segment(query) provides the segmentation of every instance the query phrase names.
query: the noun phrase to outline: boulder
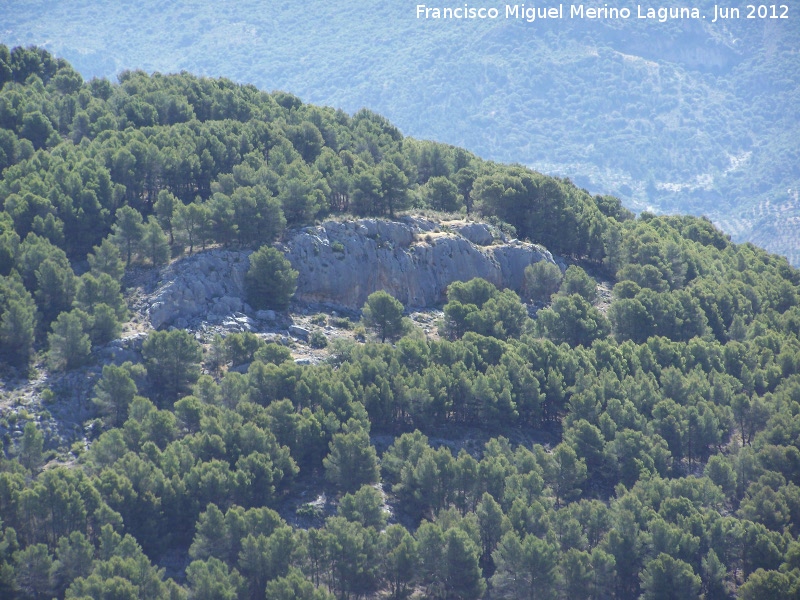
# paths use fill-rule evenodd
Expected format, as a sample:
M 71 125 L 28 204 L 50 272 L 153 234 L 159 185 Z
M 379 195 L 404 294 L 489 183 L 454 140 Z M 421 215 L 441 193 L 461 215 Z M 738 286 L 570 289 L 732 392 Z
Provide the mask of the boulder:
M 481 246 L 488 246 L 492 244 L 495 239 L 495 237 L 489 225 L 482 223 L 466 223 L 459 225 L 450 225 L 452 229 L 474 244 Z
M 312 333 L 309 330 L 299 326 L 295 325 L 291 325 L 288 329 L 288 333 L 295 338 L 307 341 Z
M 312 365 L 319 364 L 320 360 L 313 357 L 299 357 L 294 360 L 295 364 L 299 366 L 307 366 Z

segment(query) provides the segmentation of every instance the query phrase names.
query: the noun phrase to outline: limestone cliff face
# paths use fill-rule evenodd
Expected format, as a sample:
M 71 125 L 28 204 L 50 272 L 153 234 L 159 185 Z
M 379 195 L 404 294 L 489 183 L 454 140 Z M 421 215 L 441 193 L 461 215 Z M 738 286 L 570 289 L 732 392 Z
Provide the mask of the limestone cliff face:
M 506 238 L 485 223 L 440 223 L 418 218 L 406 218 L 398 221 L 365 219 L 342 222 L 328 221 L 319 226 L 305 228 L 292 234 L 281 247 L 290 263 L 299 273 L 295 298 L 301 302 L 320 303 L 348 309 L 361 309 L 369 294 L 384 289 L 408 307 L 425 307 L 444 303 L 449 283 L 481 277 L 500 287 L 520 290 L 525 267 L 541 260 L 554 262 L 552 255 L 543 247 Z M 244 277 L 249 265 L 249 252 L 216 249 L 175 262 L 163 270 L 158 288 L 148 298 L 146 312 L 153 327 L 184 326 L 197 320 L 220 322 L 234 313 L 252 314 L 252 310 L 244 299 Z
M 248 312 L 249 308 L 244 301 L 244 278 L 249 266 L 249 252 L 218 250 L 210 250 L 176 261 L 161 272 L 161 280 L 155 292 L 148 297 L 146 312 L 152 326 L 157 329 L 171 325 L 186 327 L 192 320 L 201 319 L 218 323 L 234 312 Z
M 519 290 L 522 284 L 524 267 L 541 260 L 553 261 L 551 254 L 540 246 L 494 236 L 489 225 L 473 223 L 438 224 L 424 219 L 408 218 L 401 221 L 388 221 L 368 219 L 344 222 L 327 222 L 320 226 L 306 228 L 289 240 L 286 246 L 286 256 L 299 273 L 296 299 L 308 302 L 321 302 L 359 309 L 370 294 L 378 290 L 385 290 L 407 306 L 424 307 L 445 302 L 447 288 L 451 282 L 481 277 L 498 286 Z

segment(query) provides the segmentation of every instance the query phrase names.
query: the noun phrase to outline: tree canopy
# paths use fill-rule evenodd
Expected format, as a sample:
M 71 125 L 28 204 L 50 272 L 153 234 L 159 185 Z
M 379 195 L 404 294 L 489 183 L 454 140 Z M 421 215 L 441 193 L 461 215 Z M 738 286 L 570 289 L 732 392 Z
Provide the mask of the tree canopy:
M 362 319 L 366 327 L 373 330 L 382 343 L 388 339 L 395 340 L 400 336 L 403 330 L 402 316 L 404 308 L 402 304 L 385 291 L 377 291 L 369 296 L 362 310 Z
M 292 268 L 288 260 L 276 249 L 265 246 L 250 255 L 250 266 L 246 275 L 246 292 L 248 300 L 253 307 L 259 309 L 283 309 L 288 306 L 295 291 L 298 272 Z
M 432 598 L 529 597 L 540 598 L 793 597 L 800 588 L 800 275 L 784 259 L 732 241 L 701 218 L 625 214 L 608 197 L 593 197 L 571 183 L 519 167 L 487 163 L 457 148 L 405 138 L 384 118 L 365 110 L 353 115 L 305 104 L 291 95 L 196 76 L 124 73 L 118 82 L 77 80 L 70 66 L 40 50 L 9 52 L 0 45 L 0 142 L 6 162 L 0 181 L 0 371 L 12 401 L 0 406 L 0 596 L 11 598 L 401 598 L 413 593 Z M 438 331 L 396 328 L 404 307 L 384 292 L 371 295 L 363 315 L 382 342 L 334 342 L 315 365 L 296 363 L 294 340 L 196 330 L 149 331 L 129 346 L 109 345 L 130 315 L 123 288 L 125 268 L 155 270 L 163 261 L 213 245 L 237 247 L 251 259 L 246 283 L 252 308 L 288 306 L 298 277 L 279 249 L 286 227 L 311 226 L 320 215 L 350 212 L 388 216 L 415 202 L 492 217 L 505 232 L 545 244 L 569 266 L 564 274 L 548 260 L 526 268 L 533 304 L 480 278 L 449 285 Z M 331 326 L 352 327 L 350 320 L 330 314 Z M 80 394 L 78 415 L 63 415 Z

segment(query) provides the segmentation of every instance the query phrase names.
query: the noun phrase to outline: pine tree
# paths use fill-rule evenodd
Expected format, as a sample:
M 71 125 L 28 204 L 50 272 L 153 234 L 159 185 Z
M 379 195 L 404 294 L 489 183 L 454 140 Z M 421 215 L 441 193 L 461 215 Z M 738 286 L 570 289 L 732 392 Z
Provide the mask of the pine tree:
M 386 292 L 381 290 L 373 293 L 368 298 L 362 310 L 362 317 L 365 327 L 373 330 L 382 343 L 387 339 L 394 340 L 402 334 L 403 328 L 402 317 L 404 308 L 402 304 Z
M 146 363 L 148 376 L 161 395 L 170 400 L 176 400 L 181 393 L 188 391 L 190 385 L 196 381 L 200 374 L 199 364 L 202 357 L 202 349 L 195 339 L 186 331 L 176 329 L 168 332 L 157 331 L 150 334 L 143 344 L 142 353 Z
M 105 238 L 100 245 L 93 248 L 93 252 L 87 256 L 92 275 L 98 277 L 104 273 L 109 275 L 115 280 L 119 281 L 122 277 L 124 273 L 125 266 L 120 257 L 120 250 L 109 238 Z
M 479 562 L 480 551 L 464 530 L 457 528 L 452 528 L 445 533 L 446 549 L 444 566 L 446 573 L 446 586 L 449 592 L 456 597 L 466 600 L 481 598 L 486 590 L 486 583 L 483 577 Z
M 159 223 L 163 229 L 169 233 L 169 241 L 170 245 L 174 244 L 173 220 L 179 200 L 173 194 L 166 190 L 161 190 L 154 205 L 154 209 Z
M 0 356 L 9 364 L 19 367 L 27 366 L 31 358 L 35 338 L 36 316 L 36 306 L 30 293 L 25 289 L 18 275 L 8 277 L 0 277 Z
M 250 255 L 250 266 L 246 276 L 245 283 L 248 301 L 254 308 L 275 309 L 283 309 L 287 307 L 296 289 L 298 272 L 291 268 L 291 265 L 281 252 L 273 248 L 264 246 Z
M 323 461 L 326 472 L 326 478 L 344 492 L 356 492 L 362 485 L 376 483 L 379 479 L 379 473 L 377 455 L 374 447 L 370 443 L 368 433 L 361 428 L 355 428 L 353 432 L 337 433 L 330 442 L 330 453 Z
M 128 368 L 124 366 L 108 365 L 103 367 L 102 376 L 94 388 L 95 396 L 93 400 L 103 414 L 108 417 L 107 424 L 112 427 L 121 426 L 127 418 L 129 406 L 137 392 L 137 388 Z
M 138 211 L 126 205 L 118 209 L 116 215 L 117 220 L 113 228 L 113 240 L 126 256 L 126 266 L 130 266 L 133 254 L 138 250 L 138 246 L 142 238 L 143 232 L 142 216 Z
M 36 272 L 37 287 L 35 297 L 45 325 L 49 324 L 62 312 L 70 308 L 75 294 L 76 278 L 67 260 L 59 261 L 47 257 L 40 265 Z
M 24 428 L 20 447 L 19 456 L 20 463 L 28 469 L 34 471 L 40 467 L 42 463 L 43 457 L 44 437 L 34 422 L 27 422 Z
M 68 312 L 61 313 L 52 326 L 52 331 L 48 336 L 49 347 L 48 360 L 50 367 L 55 370 L 70 370 L 82 365 L 87 361 L 91 350 L 91 342 L 87 333 L 91 320 L 88 314 L 78 308 Z
M 144 227 L 141 243 L 142 248 L 146 256 L 155 267 L 166 263 L 170 260 L 170 248 L 165 234 L 155 217 L 151 215 Z

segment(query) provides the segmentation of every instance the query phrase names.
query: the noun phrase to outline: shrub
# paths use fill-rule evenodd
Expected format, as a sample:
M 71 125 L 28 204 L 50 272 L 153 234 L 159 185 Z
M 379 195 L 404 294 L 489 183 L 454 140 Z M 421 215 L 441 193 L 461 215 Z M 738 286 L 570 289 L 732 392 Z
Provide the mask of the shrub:
M 348 317 L 332 317 L 330 320 L 330 325 L 336 328 L 341 329 L 349 330 L 353 329 L 353 324 Z
M 311 334 L 309 340 L 310 345 L 314 348 L 323 348 L 327 347 L 328 343 L 327 337 L 320 331 L 316 331 Z

